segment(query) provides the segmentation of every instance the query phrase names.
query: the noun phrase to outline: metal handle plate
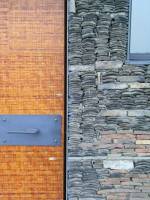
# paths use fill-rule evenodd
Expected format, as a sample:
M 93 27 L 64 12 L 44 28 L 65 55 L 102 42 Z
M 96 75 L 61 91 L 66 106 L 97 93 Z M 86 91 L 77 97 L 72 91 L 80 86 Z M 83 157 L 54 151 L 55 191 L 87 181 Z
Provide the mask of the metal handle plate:
M 21 131 L 18 130 L 8 131 L 8 134 L 37 134 L 41 131 L 38 129 L 28 129 L 26 130 L 19 130 Z

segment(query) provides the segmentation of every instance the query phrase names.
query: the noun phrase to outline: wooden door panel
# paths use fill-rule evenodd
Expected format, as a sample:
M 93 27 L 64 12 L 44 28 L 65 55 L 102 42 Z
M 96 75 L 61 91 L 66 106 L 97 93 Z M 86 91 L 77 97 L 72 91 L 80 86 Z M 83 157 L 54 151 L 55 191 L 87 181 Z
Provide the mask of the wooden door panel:
M 0 114 L 59 114 L 64 115 L 64 2 L 61 0 L 1 0 L 0 3 Z M 0 146 L 0 199 L 19 200 L 63 200 L 63 164 L 64 160 L 63 149 L 63 136 L 61 147 L 38 147 L 34 146 L 30 147 L 24 146 Z M 62 136 L 63 134 L 63 126 L 62 128 Z

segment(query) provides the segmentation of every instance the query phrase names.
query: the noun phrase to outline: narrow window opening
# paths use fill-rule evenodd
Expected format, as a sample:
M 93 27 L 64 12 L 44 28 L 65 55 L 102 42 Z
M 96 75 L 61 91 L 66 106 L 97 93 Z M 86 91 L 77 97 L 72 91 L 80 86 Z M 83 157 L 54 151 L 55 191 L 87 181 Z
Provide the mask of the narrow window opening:
M 150 64 L 150 0 L 130 0 L 129 13 L 129 28 L 128 51 L 128 61 L 129 63 L 138 64 Z

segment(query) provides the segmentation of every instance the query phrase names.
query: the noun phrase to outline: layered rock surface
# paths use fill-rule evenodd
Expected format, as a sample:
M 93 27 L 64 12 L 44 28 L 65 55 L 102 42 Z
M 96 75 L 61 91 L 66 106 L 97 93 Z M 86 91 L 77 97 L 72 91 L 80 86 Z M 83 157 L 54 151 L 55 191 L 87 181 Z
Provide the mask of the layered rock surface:
M 145 200 L 150 199 L 150 66 L 147 65 L 143 66 L 126 64 L 128 21 L 128 0 L 74 0 L 74 6 L 69 13 L 69 77 L 68 121 L 69 125 L 68 134 L 68 200 Z

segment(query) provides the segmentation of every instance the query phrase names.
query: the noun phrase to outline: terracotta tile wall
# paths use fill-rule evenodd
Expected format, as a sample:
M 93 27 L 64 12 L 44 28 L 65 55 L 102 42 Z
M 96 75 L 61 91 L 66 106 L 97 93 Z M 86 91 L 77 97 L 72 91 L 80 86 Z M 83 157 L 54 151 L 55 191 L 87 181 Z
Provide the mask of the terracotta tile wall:
M 64 2 L 60 0 L 1 0 L 0 3 L 0 114 L 59 114 L 64 115 Z M 0 199 L 5 200 L 23 200 L 27 199 L 38 200 L 63 200 L 63 138 L 62 136 L 62 145 L 59 147 L 0 147 Z

